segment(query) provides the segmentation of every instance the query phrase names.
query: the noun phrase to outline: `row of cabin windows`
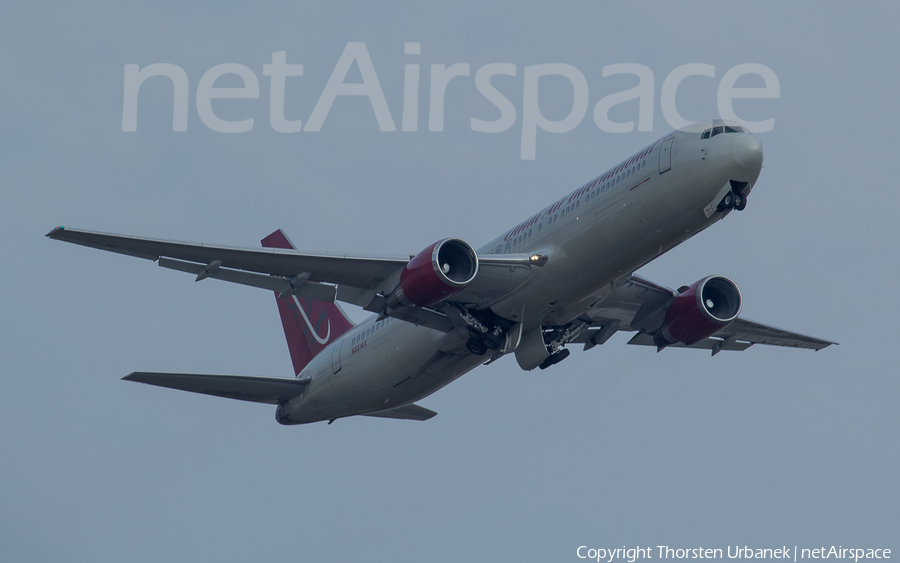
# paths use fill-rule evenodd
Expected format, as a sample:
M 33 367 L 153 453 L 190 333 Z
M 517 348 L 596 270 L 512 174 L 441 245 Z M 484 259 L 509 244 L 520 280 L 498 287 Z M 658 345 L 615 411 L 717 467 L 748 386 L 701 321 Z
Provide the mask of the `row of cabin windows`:
M 393 320 L 391 317 L 389 317 L 381 321 L 376 322 L 374 326 L 371 327 L 364 332 L 362 332 L 356 336 L 352 340 L 352 344 L 354 345 L 364 340 L 369 336 L 384 327 Z
M 585 196 L 586 203 L 615 186 L 640 170 L 646 167 L 646 160 L 644 160 L 614 178 L 599 186 Z M 554 223 L 559 219 L 572 212 L 580 206 L 580 199 L 573 204 L 568 206 L 564 209 L 547 219 L 548 226 Z M 505 245 L 505 251 L 508 252 L 519 244 L 531 237 L 533 233 L 533 229 L 529 229 L 527 233 L 521 234 Z M 543 221 L 536 226 L 539 233 L 542 229 Z M 496 248 L 496 253 L 500 253 L 503 246 Z
M 646 159 L 640 163 L 633 166 L 624 173 L 604 184 L 599 186 L 588 194 L 586 197 L 586 201 L 590 201 L 613 187 L 622 181 L 637 173 L 640 170 L 646 167 Z
M 738 133 L 745 132 L 749 133 L 749 130 L 741 126 L 734 126 L 726 125 L 724 126 L 718 126 L 705 130 L 701 135 L 701 139 L 708 139 L 724 133 Z

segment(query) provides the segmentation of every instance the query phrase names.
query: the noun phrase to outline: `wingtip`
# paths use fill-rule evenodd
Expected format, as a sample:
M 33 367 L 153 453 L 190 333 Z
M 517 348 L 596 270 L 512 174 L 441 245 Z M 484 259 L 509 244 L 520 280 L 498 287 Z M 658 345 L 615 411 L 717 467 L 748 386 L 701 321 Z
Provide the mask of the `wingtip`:
M 51 238 L 57 238 L 57 237 L 60 232 L 65 230 L 65 226 L 58 226 L 53 229 L 45 235 L 46 237 Z

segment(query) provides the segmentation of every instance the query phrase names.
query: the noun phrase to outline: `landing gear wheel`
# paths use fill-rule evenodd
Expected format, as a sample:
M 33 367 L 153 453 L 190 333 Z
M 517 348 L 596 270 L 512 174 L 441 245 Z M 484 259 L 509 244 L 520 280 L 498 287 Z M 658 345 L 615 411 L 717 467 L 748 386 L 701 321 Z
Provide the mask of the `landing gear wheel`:
M 718 206 L 718 210 L 723 211 L 728 210 L 734 208 L 735 200 L 735 194 L 732 192 L 728 192 L 723 198 Z
M 502 342 L 501 338 L 491 333 L 488 333 L 483 335 L 482 339 L 483 343 L 488 350 L 496 350 L 501 347 Z
M 466 342 L 466 347 L 472 354 L 480 356 L 485 354 L 487 352 L 487 348 L 482 340 L 478 338 L 472 337 Z
M 570 354 L 570 350 L 564 348 L 551 355 L 542 362 L 538 367 L 542 370 L 546 369 L 549 367 L 558 363 L 567 358 Z
M 747 204 L 747 196 L 742 195 L 738 194 L 735 198 L 734 207 L 737 211 L 741 211 L 745 209 Z

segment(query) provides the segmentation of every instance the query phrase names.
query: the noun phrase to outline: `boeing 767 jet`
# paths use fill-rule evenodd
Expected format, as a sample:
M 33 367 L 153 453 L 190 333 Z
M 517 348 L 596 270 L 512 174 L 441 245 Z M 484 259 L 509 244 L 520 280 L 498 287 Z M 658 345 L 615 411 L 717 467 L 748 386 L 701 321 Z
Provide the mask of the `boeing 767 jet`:
M 275 417 L 280 424 L 301 424 L 359 415 L 426 421 L 437 413 L 414 404 L 476 367 L 511 354 L 523 370 L 546 369 L 564 360 L 576 344 L 587 350 L 604 343 L 619 330 L 635 333 L 628 343 L 657 348 L 700 348 L 711 352 L 742 351 L 757 343 L 819 350 L 833 343 L 740 318 L 742 296 L 734 281 L 716 274 L 672 290 L 634 274 L 637 269 L 734 212 L 744 210 L 764 164 L 761 141 L 737 123 L 714 120 L 691 125 L 660 139 L 476 249 L 461 239 L 440 239 L 417 254 L 376 256 L 298 252 L 280 229 L 261 239 L 264 250 L 183 243 L 57 227 L 47 237 L 155 261 L 161 266 L 195 275 L 197 281 L 212 278 L 274 291 L 294 369 L 295 378 L 141 372 L 126 375 L 126 380 L 229 398 L 277 405 Z M 351 303 L 373 313 L 366 321 L 354 326 L 335 302 Z

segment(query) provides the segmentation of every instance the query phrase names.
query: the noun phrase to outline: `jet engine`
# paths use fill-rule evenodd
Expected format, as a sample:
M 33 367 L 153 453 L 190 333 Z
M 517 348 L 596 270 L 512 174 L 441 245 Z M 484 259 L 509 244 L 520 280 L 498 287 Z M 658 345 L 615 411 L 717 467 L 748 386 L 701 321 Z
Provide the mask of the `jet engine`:
M 731 280 L 722 276 L 709 276 L 697 282 L 680 292 L 666 310 L 665 319 L 661 328 L 654 338 L 659 347 L 677 343 L 689 345 L 709 337 L 728 326 L 740 314 L 742 303 L 740 291 Z
M 389 300 L 398 302 L 403 305 L 426 306 L 440 302 L 461 290 L 475 278 L 478 270 L 478 258 L 473 248 L 467 243 L 459 239 L 448 238 L 436 242 L 424 249 L 409 262 L 401 273 L 399 284 Z

